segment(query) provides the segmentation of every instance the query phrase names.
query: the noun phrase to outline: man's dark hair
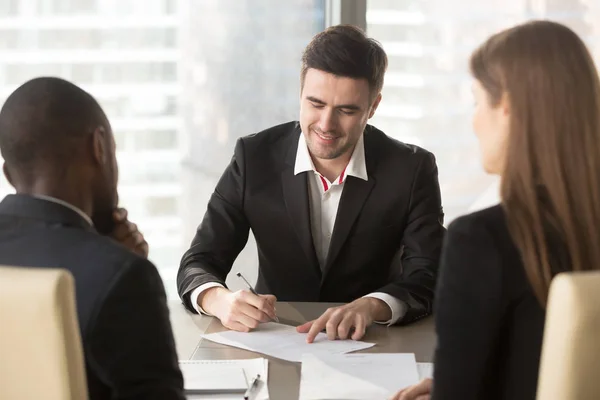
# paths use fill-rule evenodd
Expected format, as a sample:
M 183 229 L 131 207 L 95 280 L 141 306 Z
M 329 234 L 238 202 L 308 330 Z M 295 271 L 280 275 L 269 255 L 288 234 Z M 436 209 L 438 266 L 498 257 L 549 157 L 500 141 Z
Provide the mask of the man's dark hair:
M 32 175 L 45 168 L 65 167 L 79 152 L 80 140 L 86 138 L 95 128 L 102 126 L 108 129 L 108 122 L 100 106 L 92 96 L 77 86 L 63 79 L 51 77 L 40 77 L 28 81 L 15 90 L 7 99 L 0 111 L 0 150 L 9 170 L 23 179 L 32 179 Z
M 302 88 L 308 68 L 316 69 L 342 77 L 357 78 L 363 78 L 368 81 L 372 96 L 379 94 L 383 86 L 384 76 L 388 62 L 386 54 L 379 42 L 366 36 L 360 28 L 350 25 L 336 25 L 328 28 L 315 36 L 305 49 L 302 58 L 301 81 Z

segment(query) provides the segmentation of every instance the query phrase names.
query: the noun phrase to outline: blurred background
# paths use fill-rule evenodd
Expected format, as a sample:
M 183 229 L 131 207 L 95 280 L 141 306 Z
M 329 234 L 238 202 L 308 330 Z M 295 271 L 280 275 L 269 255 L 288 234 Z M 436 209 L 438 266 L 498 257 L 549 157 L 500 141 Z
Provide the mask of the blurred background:
M 458 215 L 497 202 L 497 182 L 482 171 L 471 125 L 472 102 L 467 60 L 472 50 L 492 33 L 531 18 L 553 19 L 568 25 L 585 39 L 596 60 L 600 64 L 600 0 L 162 0 L 0 0 L 0 105 L 17 86 L 36 76 L 57 76 L 73 81 L 96 97 L 110 119 L 117 142 L 121 206 L 128 208 L 131 220 L 137 223 L 150 245 L 150 258 L 158 267 L 170 297 L 177 297 L 175 280 L 179 262 L 203 216 L 209 196 L 229 161 L 237 138 L 298 117 L 300 56 L 313 35 L 332 24 L 351 23 L 363 27 L 370 36 L 380 41 L 390 58 L 381 104 L 371 123 L 399 140 L 425 147 L 436 155 L 447 225 Z M 256 280 L 257 258 L 253 237 L 233 268 L 244 272 L 251 281 Z M 0 180 L 0 198 L 13 191 L 3 176 Z M 228 281 L 234 289 L 242 286 L 235 280 Z

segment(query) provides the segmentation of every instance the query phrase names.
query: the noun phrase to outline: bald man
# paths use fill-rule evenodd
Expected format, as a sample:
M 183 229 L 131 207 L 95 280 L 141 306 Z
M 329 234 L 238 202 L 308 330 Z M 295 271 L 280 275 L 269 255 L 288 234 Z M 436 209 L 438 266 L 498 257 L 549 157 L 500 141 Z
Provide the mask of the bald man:
M 23 84 L 8 97 L 0 112 L 0 150 L 5 162 L 3 167 L 6 177 L 16 190 L 16 194 L 7 196 L 0 204 L 0 265 L 49 268 L 58 267 L 68 269 L 75 277 L 77 309 L 85 358 L 90 399 L 150 400 L 155 399 L 184 399 L 182 377 L 177 360 L 163 284 L 155 266 L 147 260 L 147 245 L 135 225 L 128 221 L 124 210 L 117 209 L 117 166 L 114 140 L 110 125 L 103 111 L 93 97 L 73 84 L 59 78 L 37 78 Z

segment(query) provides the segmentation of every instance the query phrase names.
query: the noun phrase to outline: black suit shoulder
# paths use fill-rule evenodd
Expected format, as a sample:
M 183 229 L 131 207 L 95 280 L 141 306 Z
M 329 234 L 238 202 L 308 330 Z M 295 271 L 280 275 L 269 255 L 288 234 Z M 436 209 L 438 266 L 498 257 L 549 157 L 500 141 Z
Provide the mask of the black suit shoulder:
M 0 264 L 28 267 L 68 269 L 75 278 L 76 303 L 86 364 L 87 379 L 90 399 L 183 399 L 183 381 L 178 366 L 164 288 L 156 267 L 149 261 L 136 255 L 114 241 L 95 232 L 77 214 L 65 207 L 41 200 L 23 197 L 9 200 L 0 216 Z M 13 207 L 18 201 L 26 206 L 19 208 Z
M 456 218 L 448 227 L 448 235 L 459 236 L 474 237 L 482 236 L 489 239 L 485 241 L 486 247 L 480 249 L 481 252 L 486 252 L 490 258 L 496 256 L 501 257 L 502 261 L 503 267 L 516 267 L 522 269 L 521 261 L 516 247 L 508 229 L 506 217 L 505 213 L 501 205 L 499 204 Z
M 439 197 L 439 186 L 437 176 L 437 166 L 435 156 L 429 151 L 416 145 L 406 143 L 390 137 L 380 130 L 368 124 L 364 136 L 366 162 L 367 168 L 385 181 L 398 179 L 400 170 L 403 176 L 412 176 L 412 188 L 410 192 L 414 194 L 414 189 L 425 187 L 433 191 L 428 196 Z M 442 199 L 438 199 L 440 204 Z
M 474 231 L 480 232 L 484 231 L 490 234 L 499 230 L 507 232 L 506 229 L 506 222 L 504 212 L 500 205 L 496 205 L 480 210 L 458 217 L 449 224 L 448 228 L 448 232 L 454 232 L 468 234 Z
M 269 128 L 257 133 L 239 138 L 236 144 L 233 158 L 232 171 L 235 171 L 236 179 L 243 189 L 242 193 L 246 190 L 254 191 L 259 190 L 279 180 L 279 176 L 284 169 L 288 168 L 294 164 L 301 129 L 298 121 L 293 121 Z
M 167 307 L 166 296 L 160 275 L 154 265 L 145 259 L 134 255 L 123 257 L 122 271 L 115 271 L 102 297 L 94 310 L 87 339 L 84 343 L 89 368 L 93 371 L 98 380 L 91 380 L 90 385 L 99 385 L 96 389 L 100 393 L 102 386 L 112 387 L 125 398 L 140 399 L 181 399 L 182 377 L 178 367 L 175 345 L 169 321 L 169 311 Z
M 90 312 L 84 313 L 80 322 L 83 335 L 88 334 L 88 323 L 94 320 L 99 308 L 113 289 L 123 277 L 129 274 L 153 274 L 156 268 L 152 263 L 125 248 L 111 239 L 98 234 L 92 231 L 86 231 L 76 228 L 64 227 L 56 234 L 52 235 L 52 229 L 37 230 L 33 235 L 41 237 L 33 242 L 40 242 L 44 236 L 48 244 L 58 251 L 46 252 L 49 267 L 54 266 L 68 269 L 74 274 L 79 292 L 85 291 L 85 296 L 78 296 L 78 300 L 85 301 L 80 307 Z M 140 286 L 134 286 L 130 288 L 133 294 Z
M 435 358 L 436 368 L 434 376 L 434 399 L 529 399 L 535 397 L 539 361 L 543 332 L 544 311 L 536 300 L 528 280 L 518 251 L 510 235 L 503 206 L 497 205 L 458 218 L 449 225 L 443 248 L 440 276 L 436 294 L 435 316 L 438 341 Z
M 76 253 L 83 254 L 93 252 L 94 256 L 94 264 L 102 265 L 102 269 L 109 278 L 123 273 L 125 268 L 129 268 L 132 264 L 143 262 L 152 265 L 147 259 L 141 257 L 110 238 L 99 234 L 93 231 L 84 231 L 77 229 L 73 229 L 65 228 L 63 240 L 66 242 L 80 242 Z
M 464 215 L 457 218 L 449 225 L 452 226 L 456 226 L 456 229 L 465 229 L 469 227 L 474 227 L 478 225 L 484 226 L 487 228 L 496 228 L 506 225 L 506 220 L 504 212 L 501 205 L 499 204 Z
M 93 232 L 83 232 L 72 232 L 73 238 L 68 238 L 69 232 L 64 238 L 65 242 L 77 243 L 75 237 L 80 236 L 79 244 L 73 255 L 78 259 L 82 260 L 86 257 L 93 257 L 93 265 L 94 273 L 86 273 L 90 280 L 81 282 L 83 288 L 97 292 L 96 305 L 90 315 L 90 320 L 94 319 L 98 311 L 106 300 L 122 282 L 128 282 L 131 295 L 138 292 L 143 287 L 142 282 L 137 283 L 130 281 L 129 277 L 134 276 L 138 278 L 152 276 L 158 277 L 158 271 L 152 262 L 139 256 L 111 239 Z
M 295 158 L 298 140 L 301 130 L 299 122 L 295 121 L 291 121 L 286 123 L 271 127 L 262 131 L 246 136 L 240 138 L 236 144 L 235 155 L 239 156 L 242 152 L 249 167 L 260 168 L 263 172 L 271 169 L 280 170 L 284 161 L 291 163 Z
M 93 399 L 108 389 L 125 398 L 138 399 L 182 399 L 182 377 L 179 371 L 163 283 L 158 271 L 152 262 L 132 252 L 110 239 L 92 232 L 64 228 L 63 241 L 72 242 L 75 250 L 70 254 L 81 261 L 87 258 L 94 261 L 85 266 L 86 270 L 76 269 L 76 281 L 80 291 L 93 295 L 79 296 L 78 300 L 91 303 L 78 305 L 89 310 L 80 314 L 87 320 L 81 331 L 89 374 L 88 382 Z

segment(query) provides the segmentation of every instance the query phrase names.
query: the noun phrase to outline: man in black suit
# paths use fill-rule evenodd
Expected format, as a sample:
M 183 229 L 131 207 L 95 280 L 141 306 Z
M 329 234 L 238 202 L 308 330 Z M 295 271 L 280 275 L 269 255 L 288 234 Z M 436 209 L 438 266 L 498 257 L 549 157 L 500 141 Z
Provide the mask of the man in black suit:
M 98 104 L 90 95 L 71 83 L 57 78 L 37 78 L 22 85 L 9 96 L 0 112 L 0 150 L 5 161 L 4 173 L 18 194 L 6 196 L 0 204 L 0 264 L 25 267 L 66 268 L 75 278 L 77 310 L 85 358 L 90 399 L 184 399 L 182 374 L 179 370 L 162 281 L 154 265 L 146 259 L 147 245 L 136 226 L 128 221 L 125 210 L 117 208 L 117 169 L 114 140 L 108 120 Z
M 326 328 L 329 339 L 360 338 L 371 323 L 409 323 L 430 314 L 444 227 L 436 164 L 432 153 L 390 138 L 367 122 L 374 114 L 380 102 L 387 57 L 380 45 L 353 26 L 334 26 L 317 35 L 306 48 L 302 60 L 300 121 L 283 124 L 238 140 L 232 161 L 223 174 L 209 202 L 207 211 L 190 248 L 183 257 L 178 275 L 179 294 L 187 308 L 216 316 L 228 328 L 247 331 L 275 317 L 275 298 L 284 301 L 350 302 L 343 306 L 329 309 L 319 318 L 297 328 L 299 332 L 308 333 L 307 341 L 313 341 L 317 333 Z M 231 292 L 223 286 L 233 263 L 247 241 L 250 228 L 257 241 L 259 258 L 258 297 L 247 291 Z M 402 271 L 394 270 L 392 260 L 402 250 Z

